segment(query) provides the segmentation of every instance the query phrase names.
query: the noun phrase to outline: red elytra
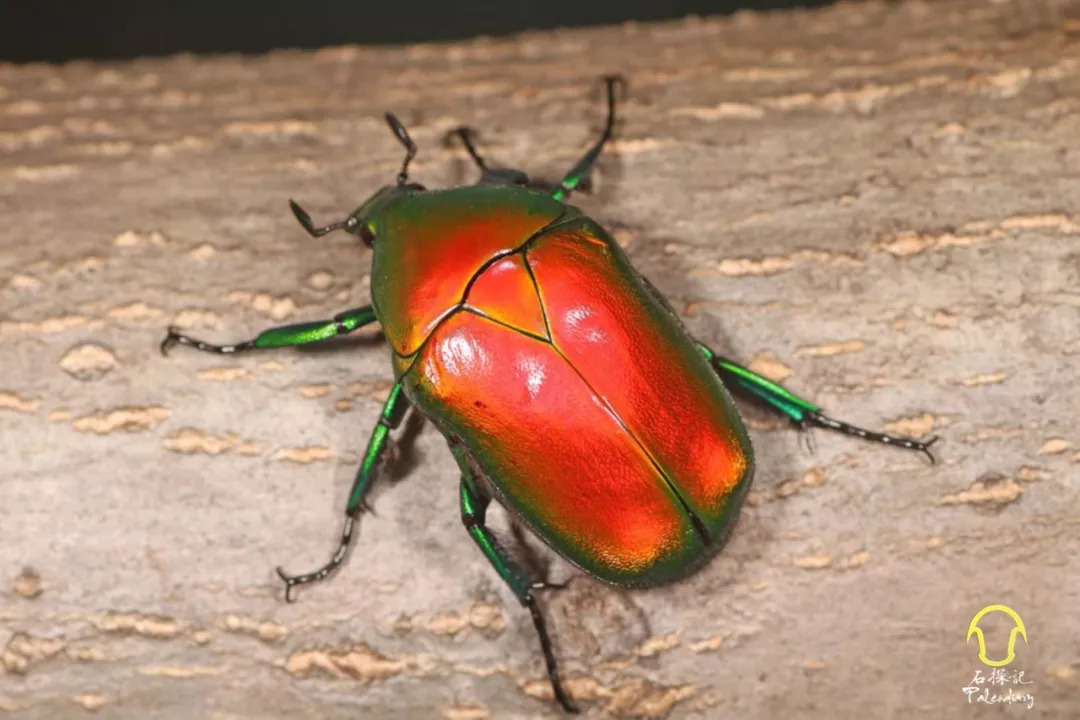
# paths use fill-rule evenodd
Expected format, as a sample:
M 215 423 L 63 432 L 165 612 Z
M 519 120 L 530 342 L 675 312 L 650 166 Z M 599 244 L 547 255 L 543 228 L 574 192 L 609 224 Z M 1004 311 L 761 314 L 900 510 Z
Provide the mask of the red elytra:
M 650 585 L 671 581 L 692 571 L 720 548 L 750 481 L 754 464 L 746 432 L 721 381 L 679 321 L 633 269 L 618 246 L 598 224 L 545 194 L 525 188 L 477 186 L 405 195 L 377 209 L 367 221 L 375 237 L 372 294 L 375 311 L 394 350 L 396 375 L 408 400 L 462 448 L 505 506 L 562 555 L 597 578 L 622 585 Z

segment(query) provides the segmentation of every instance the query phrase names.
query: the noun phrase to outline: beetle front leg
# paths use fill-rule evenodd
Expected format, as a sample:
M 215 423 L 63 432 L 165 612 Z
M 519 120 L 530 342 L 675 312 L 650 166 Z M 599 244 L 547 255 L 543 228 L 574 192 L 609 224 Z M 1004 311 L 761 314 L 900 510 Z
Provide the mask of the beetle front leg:
M 604 77 L 608 112 L 604 129 L 600 138 L 573 167 L 562 180 L 559 187 L 553 194 L 554 199 L 561 201 L 569 197 L 572 191 L 584 183 L 588 178 L 602 150 L 613 134 L 616 120 L 615 107 L 615 85 L 621 85 L 625 88 L 625 80 L 620 76 L 614 75 Z
M 473 139 L 478 135 L 474 128 L 466 126 L 461 126 L 447 133 L 444 139 L 445 144 L 449 145 L 450 141 L 455 137 L 459 137 L 468 154 L 481 172 L 479 183 L 483 184 L 510 185 L 516 185 L 551 189 L 550 184 L 530 180 L 525 172 L 510 168 L 496 168 L 490 167 L 479 153 L 473 143 Z
M 343 561 L 352 542 L 354 525 L 361 511 L 365 509 L 364 499 L 371 486 L 375 476 L 374 471 L 387 446 L 390 431 L 398 427 L 408 407 L 408 402 L 401 390 L 403 386 L 399 383 L 394 386 L 372 433 L 362 462 L 350 491 L 345 513 L 345 521 L 339 545 L 330 560 L 324 565 L 315 571 L 299 575 L 288 575 L 279 566 L 276 571 L 286 585 L 286 602 L 292 602 L 291 594 L 293 587 L 326 579 Z
M 476 129 L 466 126 L 460 126 L 448 132 L 444 138 L 444 144 L 449 146 L 454 137 L 460 138 L 463 145 L 476 166 L 479 168 L 482 174 L 482 178 L 491 171 L 484 159 L 479 153 L 473 144 L 473 140 L 477 135 Z
M 936 435 L 925 442 L 864 429 L 823 415 L 819 407 L 795 395 L 781 386 L 739 364 L 717 355 L 703 343 L 698 343 L 698 348 L 709 361 L 715 371 L 724 382 L 762 402 L 785 415 L 794 423 L 801 426 L 814 425 L 875 442 L 923 452 L 933 464 L 936 460 L 928 448 L 939 439 Z
M 547 630 L 546 621 L 537 603 L 534 591 L 548 584 L 532 579 L 526 570 L 513 559 L 485 524 L 486 514 L 490 499 L 486 494 L 482 494 L 476 484 L 475 472 L 458 446 L 451 444 L 451 448 L 462 470 L 460 500 L 462 521 L 470 535 L 496 571 L 510 587 L 521 603 L 529 609 L 534 625 L 539 637 L 548 675 L 555 697 L 566 712 L 577 714 L 579 710 L 563 687 L 558 672 L 556 660 Z
M 371 305 L 353 309 L 340 313 L 330 320 L 295 324 L 270 328 L 251 340 L 227 345 L 216 345 L 181 334 L 173 327 L 167 328 L 167 334 L 160 344 L 160 351 L 165 356 L 172 347 L 179 345 L 185 345 L 202 351 L 223 354 L 232 354 L 259 349 L 296 346 L 317 342 L 343 335 L 370 324 L 377 320 Z

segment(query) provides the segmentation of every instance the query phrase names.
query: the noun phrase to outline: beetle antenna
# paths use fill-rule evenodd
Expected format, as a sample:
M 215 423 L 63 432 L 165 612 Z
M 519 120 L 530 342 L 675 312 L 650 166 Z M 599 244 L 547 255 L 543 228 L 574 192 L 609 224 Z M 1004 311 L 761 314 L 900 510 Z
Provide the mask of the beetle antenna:
M 398 186 L 405 186 L 408 181 L 408 166 L 410 162 L 416 154 L 417 148 L 401 121 L 392 112 L 386 112 L 385 117 L 386 121 L 397 138 L 406 149 L 407 154 L 397 177 Z

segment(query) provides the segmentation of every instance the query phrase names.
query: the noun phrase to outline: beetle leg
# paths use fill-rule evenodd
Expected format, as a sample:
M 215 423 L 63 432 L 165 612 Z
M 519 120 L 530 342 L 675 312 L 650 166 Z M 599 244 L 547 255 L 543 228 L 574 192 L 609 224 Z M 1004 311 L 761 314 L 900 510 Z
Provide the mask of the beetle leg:
M 461 126 L 445 134 L 444 143 L 448 148 L 454 137 L 460 138 L 467 152 L 475 164 L 481 171 L 481 176 L 477 184 L 514 185 L 533 187 L 538 186 L 544 189 L 550 189 L 551 185 L 538 181 L 531 181 L 526 173 L 520 170 L 509 168 L 495 168 L 489 167 L 472 142 L 477 136 L 477 130 L 467 126 Z
M 462 470 L 460 500 L 462 521 L 470 535 L 496 571 L 510 587 L 521 603 L 528 608 L 539 637 L 548 675 L 555 697 L 566 712 L 577 714 L 579 710 L 563 687 L 558 674 L 557 663 L 547 630 L 545 619 L 538 605 L 533 590 L 548 584 L 533 580 L 522 566 L 515 561 L 485 524 L 486 514 L 490 499 L 486 494 L 482 494 L 477 486 L 475 473 L 461 450 L 452 443 L 451 448 Z
M 573 167 L 565 176 L 553 194 L 554 199 L 561 201 L 566 199 L 574 189 L 586 181 L 598 158 L 605 145 L 612 137 L 616 121 L 615 106 L 615 85 L 621 85 L 625 90 L 625 81 L 621 76 L 614 75 L 603 77 L 606 88 L 606 95 L 608 112 L 604 129 L 600 138 Z
M 377 319 L 371 305 L 353 309 L 340 313 L 330 320 L 295 324 L 271 328 L 261 333 L 255 339 L 228 345 L 215 345 L 179 333 L 175 327 L 168 327 L 166 336 L 160 344 L 160 351 L 165 356 L 172 347 L 179 345 L 186 345 L 202 351 L 223 354 L 231 354 L 258 349 L 294 346 L 312 343 L 343 335 L 370 324 Z
M 288 575 L 279 566 L 276 571 L 286 585 L 286 601 L 292 602 L 291 594 L 293 587 L 325 579 L 343 562 L 352 540 L 354 525 L 359 515 L 366 507 L 364 499 L 372 484 L 375 476 L 374 471 L 388 444 L 389 432 L 399 426 L 409 404 L 402 391 L 402 387 L 399 383 L 394 385 L 384 406 L 378 422 L 372 432 L 364 457 L 349 494 L 342 534 L 338 547 L 329 561 L 317 570 L 299 575 Z
M 704 354 L 719 376 L 731 387 L 753 397 L 785 415 L 794 423 L 801 426 L 814 425 L 875 442 L 923 452 L 933 464 L 936 460 L 928 448 L 939 439 L 935 436 L 924 442 L 868 430 L 828 417 L 822 413 L 819 407 L 795 395 L 781 386 L 742 366 L 716 354 L 704 344 L 698 343 L 699 350 Z
M 476 149 L 472 141 L 477 135 L 477 131 L 473 128 L 466 126 L 460 126 L 445 134 L 444 141 L 444 145 L 450 148 L 452 139 L 456 136 L 460 138 L 467 152 L 483 174 L 488 171 L 488 167 L 485 161 Z
M 344 220 L 331 223 L 321 227 L 315 227 L 310 215 L 297 203 L 290 198 L 289 205 L 295 217 L 309 235 L 313 237 L 320 237 L 330 232 L 343 229 L 352 232 L 357 224 L 357 220 L 351 216 Z

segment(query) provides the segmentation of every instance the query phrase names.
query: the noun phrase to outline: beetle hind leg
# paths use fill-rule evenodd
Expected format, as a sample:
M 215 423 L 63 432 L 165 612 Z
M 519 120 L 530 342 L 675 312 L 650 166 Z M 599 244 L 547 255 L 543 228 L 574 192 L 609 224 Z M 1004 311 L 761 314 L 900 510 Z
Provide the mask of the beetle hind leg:
M 486 511 L 491 499 L 477 487 L 475 473 L 460 447 L 451 442 L 451 448 L 462 471 L 460 498 L 462 521 L 474 541 L 497 572 L 510 587 L 522 604 L 529 610 L 540 641 L 547 672 L 555 697 L 564 710 L 569 713 L 577 713 L 580 711 L 562 685 L 545 618 L 538 605 L 534 591 L 549 584 L 534 580 L 524 568 L 514 560 L 486 525 Z
M 606 87 L 607 115 L 604 128 L 600 137 L 597 141 L 564 177 L 559 186 L 553 193 L 554 199 L 562 201 L 569 197 L 572 191 L 587 183 L 591 172 L 597 161 L 604 147 L 613 135 L 616 121 L 616 112 L 615 89 L 617 85 L 625 88 L 625 80 L 622 76 L 612 75 L 603 78 Z
M 932 464 L 937 461 L 929 449 L 939 438 L 935 436 L 923 441 L 868 430 L 830 417 L 822 413 L 819 407 L 795 395 L 779 385 L 736 363 L 717 355 L 704 344 L 698 343 L 699 349 L 709 361 L 714 370 L 729 387 L 748 395 L 785 415 L 794 423 L 802 427 L 813 425 L 879 443 L 916 451 L 923 453 Z
M 363 460 L 355 478 L 346 507 L 344 525 L 339 545 L 328 562 L 314 571 L 298 575 L 288 575 L 280 566 L 275 570 L 286 586 L 286 601 L 291 603 L 293 587 L 323 580 L 336 570 L 344 561 L 352 541 L 356 521 L 362 511 L 367 508 L 364 499 L 375 478 L 375 470 L 388 445 L 390 431 L 398 427 L 408 407 L 408 402 L 402 392 L 402 385 L 396 384 L 391 391 L 370 438 Z

